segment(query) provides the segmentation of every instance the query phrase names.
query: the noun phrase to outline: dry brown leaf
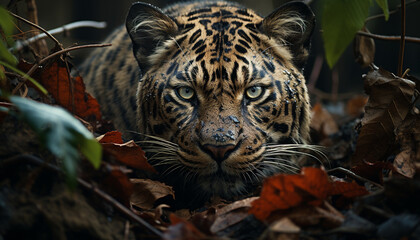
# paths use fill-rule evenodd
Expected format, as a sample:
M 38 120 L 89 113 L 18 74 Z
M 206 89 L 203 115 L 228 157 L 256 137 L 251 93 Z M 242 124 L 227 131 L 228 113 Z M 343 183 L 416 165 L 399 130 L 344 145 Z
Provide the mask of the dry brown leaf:
M 320 103 L 316 103 L 313 107 L 311 113 L 312 117 L 311 118 L 311 125 L 310 123 L 311 128 L 312 128 L 320 133 L 324 136 L 328 136 L 337 132 L 338 128 L 337 124 L 329 112 L 325 109 L 324 109 Z
M 249 216 L 248 210 L 251 206 L 251 202 L 257 199 L 259 197 L 252 197 L 248 198 L 234 202 L 216 211 L 216 217 L 210 229 L 211 233 L 216 233 L 231 226 L 240 222 L 244 219 Z
M 356 146 L 356 150 L 352 158 L 352 164 L 357 165 L 366 162 L 375 162 L 386 159 L 389 155 L 389 151 L 395 147 L 395 130 L 403 121 L 406 117 L 412 105 L 412 99 L 415 87 L 415 83 L 409 80 L 398 77 L 388 71 L 381 69 L 373 69 L 364 77 L 365 85 L 365 91 L 369 96 L 369 100 L 365 107 L 365 115 L 362 121 L 362 125 Z
M 409 113 L 402 125 L 396 130 L 397 134 L 397 140 L 401 147 L 401 150 L 396 156 L 393 163 L 396 171 L 400 174 L 407 177 L 411 178 L 416 174 L 416 170 L 415 161 L 420 162 L 420 159 L 418 158 L 420 151 L 420 114 L 415 112 L 413 113 Z
M 287 217 L 285 217 L 275 221 L 269 226 L 269 230 L 274 232 L 283 233 L 299 233 L 301 230 L 299 226 L 298 226 L 294 223 Z
M 153 208 L 156 201 L 160 199 L 169 195 L 175 198 L 174 192 L 172 188 L 160 182 L 155 181 L 148 179 L 130 179 L 134 186 L 133 190 L 133 194 L 131 196 L 130 200 L 130 204 L 145 210 L 149 210 Z
M 360 35 L 356 35 L 354 41 L 353 49 L 355 57 L 356 62 L 360 64 L 363 67 L 367 67 L 372 63 L 374 62 L 375 50 L 375 43 L 373 39 L 372 38 Z M 362 31 L 369 33 L 369 32 L 365 25 L 362 29 Z

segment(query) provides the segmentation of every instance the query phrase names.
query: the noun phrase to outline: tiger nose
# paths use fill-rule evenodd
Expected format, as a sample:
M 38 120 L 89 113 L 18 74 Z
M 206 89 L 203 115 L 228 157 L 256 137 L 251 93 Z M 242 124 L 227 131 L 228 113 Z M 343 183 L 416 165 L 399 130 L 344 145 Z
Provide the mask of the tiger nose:
M 227 158 L 235 147 L 236 146 L 232 144 L 228 145 L 217 145 L 207 144 L 203 146 L 203 147 L 206 153 L 210 155 L 212 158 L 218 162 L 221 162 Z

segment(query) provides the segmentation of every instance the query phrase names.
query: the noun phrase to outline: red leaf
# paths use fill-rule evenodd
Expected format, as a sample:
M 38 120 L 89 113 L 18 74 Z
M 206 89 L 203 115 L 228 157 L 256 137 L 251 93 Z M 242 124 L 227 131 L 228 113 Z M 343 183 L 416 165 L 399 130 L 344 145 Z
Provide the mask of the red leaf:
M 130 197 L 132 194 L 134 190 L 134 186 L 125 174 L 120 170 L 116 167 L 113 167 L 109 173 L 102 182 L 103 187 L 104 187 L 109 194 L 117 199 L 121 202 L 128 207 L 129 205 L 130 207 Z
M 85 92 L 85 86 L 81 77 L 79 76 L 70 78 L 64 61 L 59 60 L 49 65 L 45 66 L 42 70 L 37 70 L 32 76 L 42 84 L 48 91 L 56 101 L 60 105 L 72 113 L 88 121 L 100 120 L 101 118 L 100 108 L 98 102 L 89 94 Z M 20 62 L 17 68 L 27 71 L 32 67 L 32 65 L 24 62 Z
M 306 203 L 314 206 L 318 206 L 331 195 L 342 195 L 345 197 L 355 197 L 367 194 L 367 191 L 361 191 L 362 187 L 354 183 L 352 184 L 332 182 L 328 177 L 327 173 L 321 169 L 317 168 L 303 168 L 301 174 L 292 175 L 284 174 L 280 174 L 267 179 L 264 183 L 261 193 L 260 198 L 254 201 L 250 210 L 250 213 L 255 215 L 256 218 L 260 220 L 264 220 L 274 211 L 287 209 Z
M 105 134 L 98 137 L 97 138 L 98 142 L 103 143 L 110 143 L 123 144 L 122 135 L 120 132 L 116 131 L 112 131 L 105 133 Z
M 174 214 L 171 214 L 170 217 L 171 225 L 164 234 L 163 239 L 168 240 L 190 240 L 209 239 L 209 237 L 207 236 L 199 230 L 191 223 L 178 217 Z
M 131 167 L 152 172 L 156 172 L 156 170 L 148 163 L 146 158 L 145 153 L 133 140 L 122 144 L 110 143 L 102 143 L 102 146 L 105 151 L 113 155 L 118 161 L 127 165 Z

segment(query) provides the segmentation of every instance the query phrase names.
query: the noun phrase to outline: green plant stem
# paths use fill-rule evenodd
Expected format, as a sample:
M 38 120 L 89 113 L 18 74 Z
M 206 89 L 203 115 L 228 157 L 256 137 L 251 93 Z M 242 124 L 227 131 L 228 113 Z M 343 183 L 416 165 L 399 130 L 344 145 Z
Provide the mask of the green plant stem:
M 403 65 L 404 53 L 405 43 L 406 21 L 406 11 L 405 0 L 401 0 L 401 37 L 400 41 L 399 60 L 397 73 L 401 78 L 403 71 Z

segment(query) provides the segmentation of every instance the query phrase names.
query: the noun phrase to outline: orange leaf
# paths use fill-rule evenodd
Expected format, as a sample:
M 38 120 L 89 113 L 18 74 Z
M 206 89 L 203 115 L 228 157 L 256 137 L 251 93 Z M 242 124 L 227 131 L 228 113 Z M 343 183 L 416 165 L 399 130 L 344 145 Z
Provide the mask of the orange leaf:
M 118 161 L 127 165 L 138 169 L 156 172 L 156 170 L 148 163 L 146 158 L 145 153 L 133 140 L 122 144 L 110 143 L 102 143 L 102 146 L 105 151 L 113 155 Z
M 60 105 L 72 113 L 88 121 L 96 121 L 101 119 L 100 107 L 97 101 L 89 94 L 85 92 L 85 86 L 81 77 L 80 76 L 74 77 L 70 77 L 65 64 L 62 60 L 59 60 L 38 70 L 32 76 L 43 85 L 57 102 Z M 17 68 L 27 71 L 32 67 L 32 65 L 24 62 L 20 62 Z
M 281 174 L 268 178 L 264 183 L 261 193 L 260 198 L 252 202 L 250 213 L 255 215 L 256 218 L 260 220 L 264 220 L 274 211 L 288 209 L 299 205 L 305 202 L 310 205 L 317 206 L 321 205 L 329 196 L 339 194 L 345 197 L 354 197 L 363 195 L 367 193 L 367 191 L 362 191 L 360 186 L 346 183 L 336 183 L 331 181 L 324 170 L 317 168 L 303 168 L 301 174 L 289 175 L 291 174 Z
M 368 192 L 365 187 L 361 186 L 354 182 L 342 182 L 336 181 L 338 182 L 333 182 L 333 186 L 332 188 L 331 195 L 341 195 L 347 198 L 352 198 L 366 195 Z

